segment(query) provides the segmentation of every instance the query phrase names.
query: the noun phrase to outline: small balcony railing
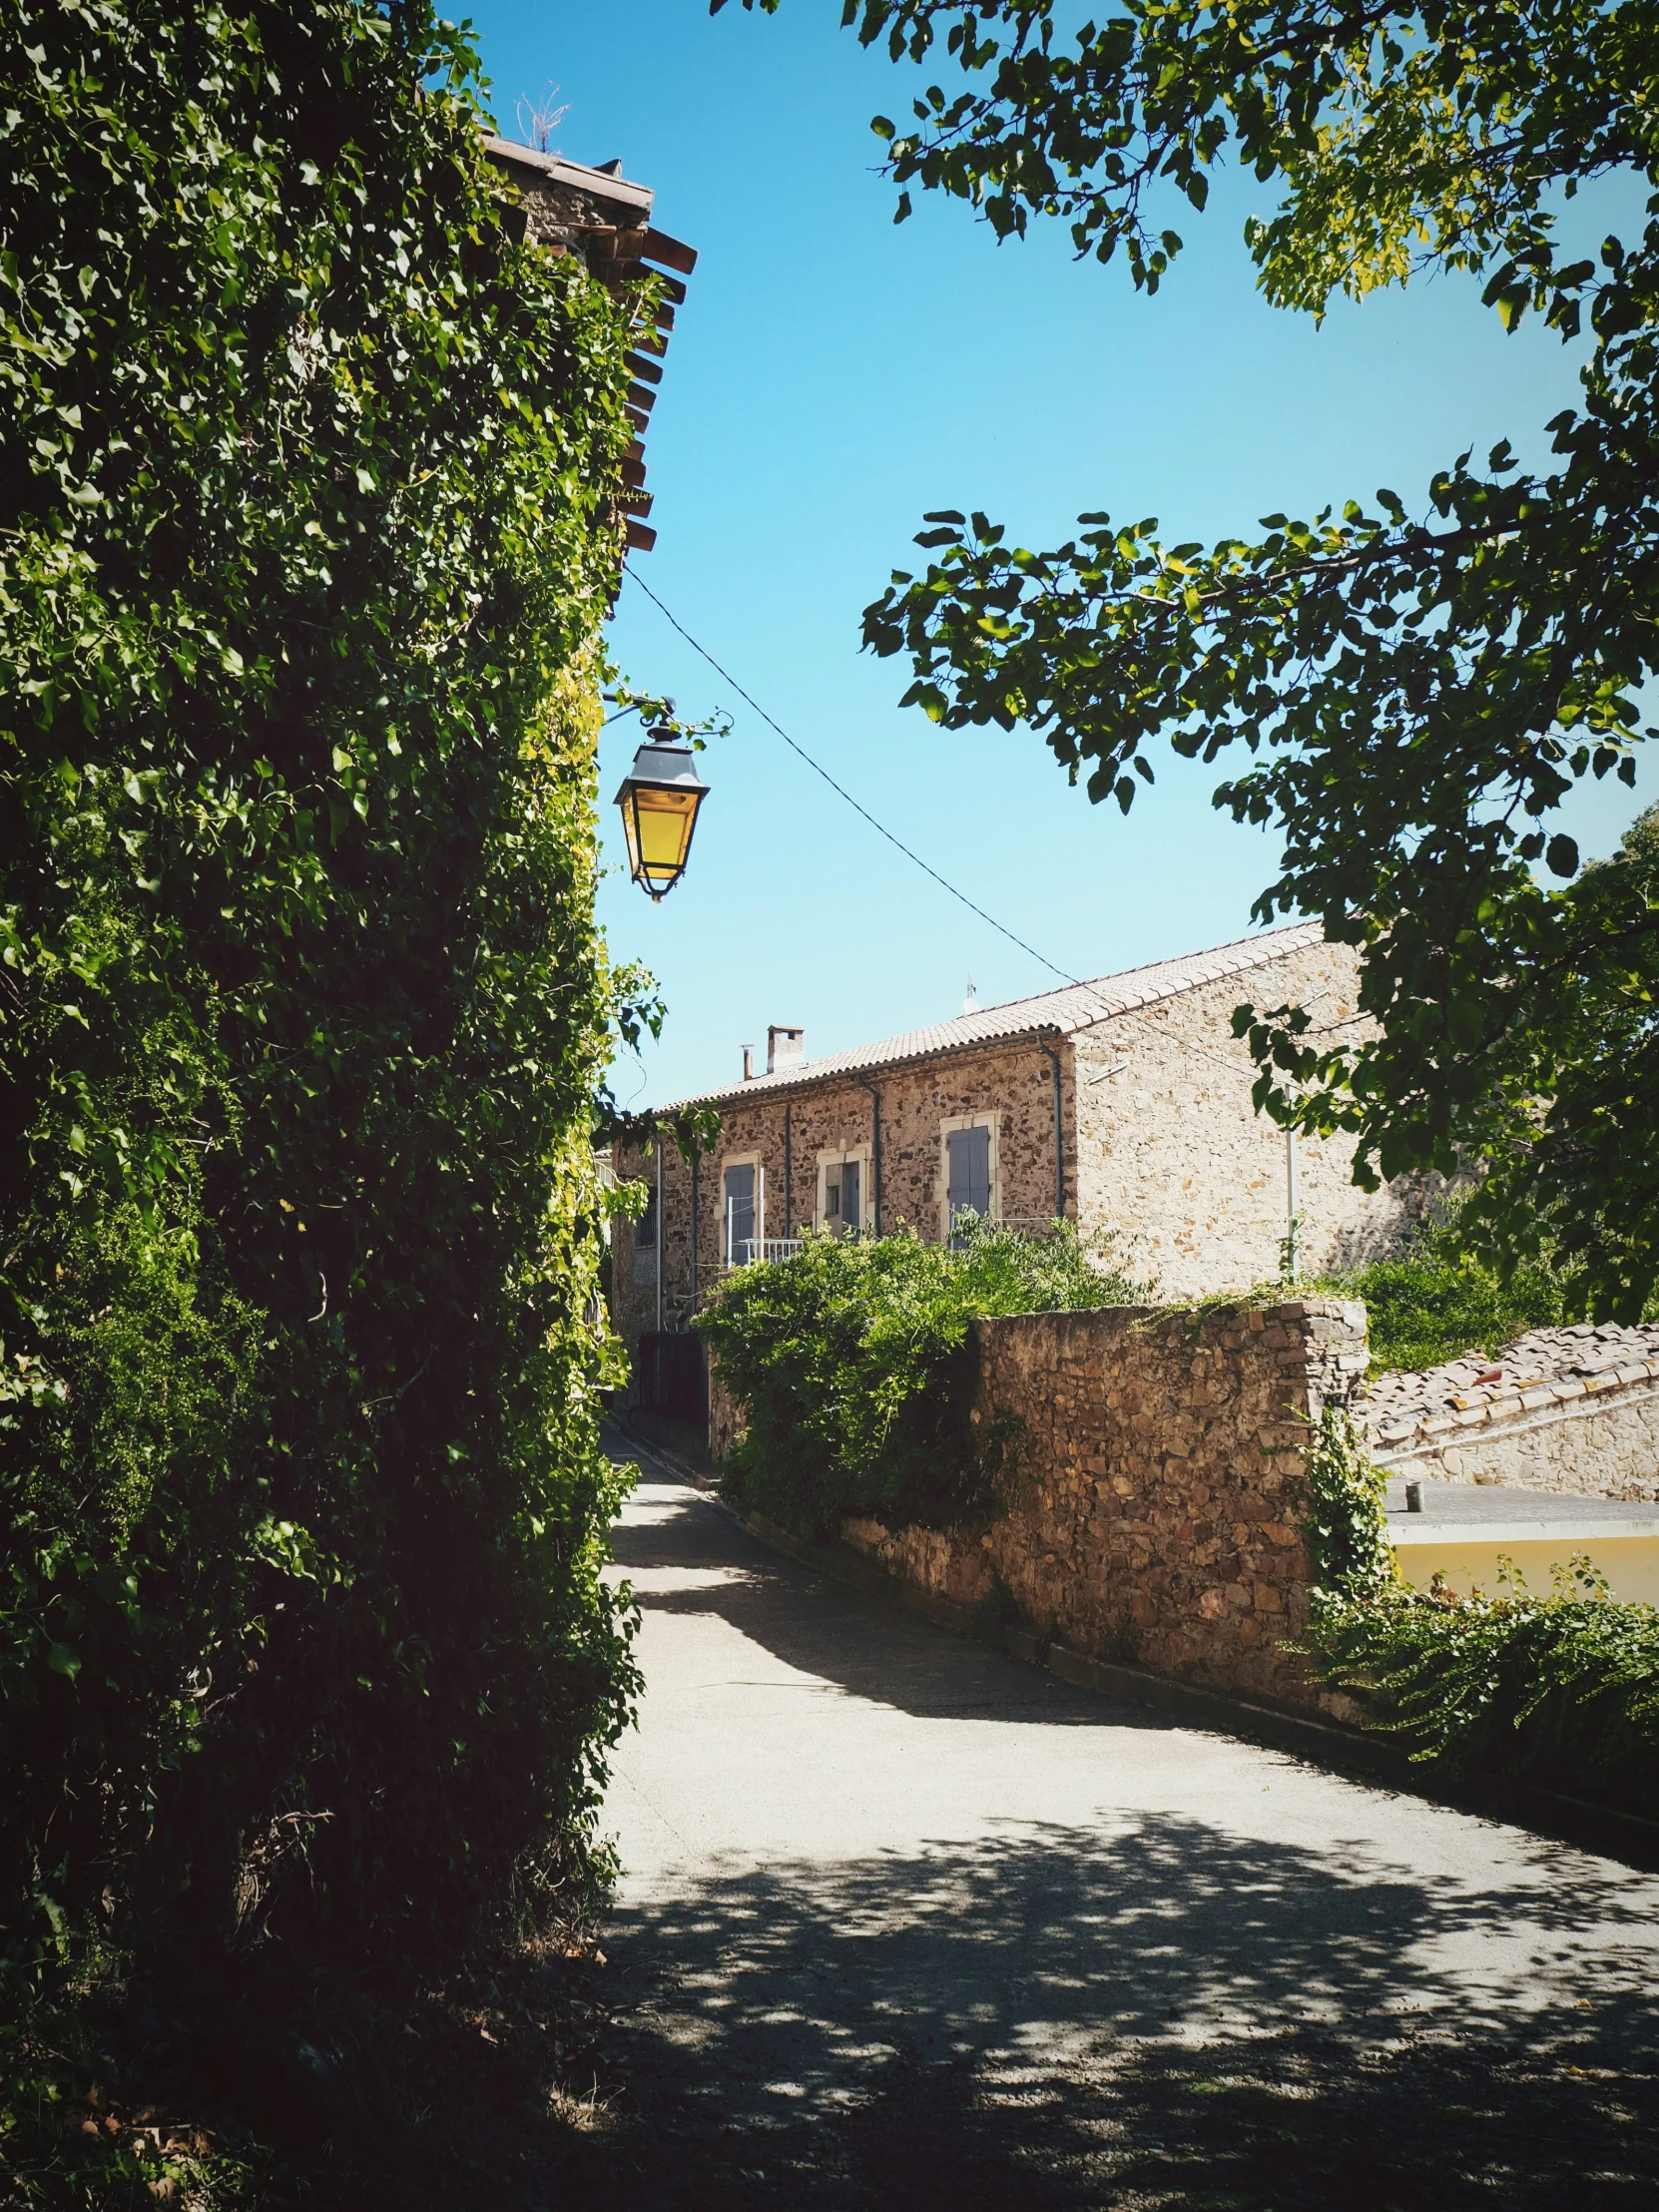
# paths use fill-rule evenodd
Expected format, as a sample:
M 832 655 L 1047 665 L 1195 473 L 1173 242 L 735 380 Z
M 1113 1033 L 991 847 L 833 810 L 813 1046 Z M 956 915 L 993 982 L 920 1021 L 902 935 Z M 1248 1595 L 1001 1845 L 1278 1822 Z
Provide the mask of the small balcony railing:
M 765 1238 L 733 1240 L 727 1264 L 732 1268 L 787 1259 L 802 1250 L 805 1240 L 798 1238 Z

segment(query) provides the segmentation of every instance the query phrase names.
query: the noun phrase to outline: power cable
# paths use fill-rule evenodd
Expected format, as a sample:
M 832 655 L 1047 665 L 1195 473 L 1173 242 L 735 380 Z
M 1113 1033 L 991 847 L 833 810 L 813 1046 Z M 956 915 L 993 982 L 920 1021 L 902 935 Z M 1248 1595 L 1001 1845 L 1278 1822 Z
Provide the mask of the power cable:
M 1063 982 L 1086 991 L 1093 987 L 1060 967 L 990 915 L 942 875 L 880 822 L 842 786 L 749 694 L 701 642 L 692 635 L 631 565 L 625 563 L 626 572 L 674 629 L 799 757 L 875 830 L 956 900 Z M 1112 1009 L 1101 1005 L 1097 1019 L 1136 1019 L 1166 1042 L 1175 1042 L 1203 1057 L 1212 1058 L 1235 1074 L 1253 1073 L 1255 1069 L 1167 1031 L 1130 1009 Z
M 1077 985 L 1080 981 L 1009 930 L 936 870 L 872 815 L 776 721 L 684 626 L 629 564 L 625 564 L 627 573 L 664 616 L 671 626 L 806 764 L 885 839 L 955 899 L 1016 946 L 1066 983 Z

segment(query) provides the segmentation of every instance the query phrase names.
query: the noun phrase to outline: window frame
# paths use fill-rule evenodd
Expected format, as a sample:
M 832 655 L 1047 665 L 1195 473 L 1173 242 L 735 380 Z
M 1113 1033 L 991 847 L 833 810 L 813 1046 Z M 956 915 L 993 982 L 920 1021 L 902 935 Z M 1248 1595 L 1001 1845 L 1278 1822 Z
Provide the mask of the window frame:
M 951 1134 L 983 1129 L 989 1132 L 989 1205 L 987 1217 L 993 1223 L 1002 1221 L 1004 1211 L 1000 1155 L 1000 1133 L 1001 1109 L 993 1107 L 941 1118 L 939 1126 L 936 1194 L 940 1243 L 949 1244 L 951 1231 L 949 1188 L 949 1138 Z
M 815 1209 L 815 1229 L 822 1231 L 830 1225 L 827 1210 L 828 1170 L 851 1163 L 859 1165 L 860 1219 L 856 1226 L 860 1233 L 872 1227 L 874 1218 L 871 1179 L 872 1144 L 866 1140 L 855 1145 L 818 1150 L 817 1156 L 817 1187 Z M 842 1217 L 836 1216 L 837 1225 Z
M 632 1257 L 631 1280 L 635 1291 L 650 1291 L 656 1283 L 659 1262 L 658 1249 L 662 1231 L 655 1174 L 649 1173 L 633 1180 L 643 1182 L 647 1193 L 647 1207 L 643 1213 L 632 1220 Z M 645 1235 L 648 1222 L 650 1226 L 650 1238 Z
M 721 1156 L 719 1163 L 717 1236 L 723 1270 L 730 1271 L 737 1263 L 727 1245 L 727 1205 L 726 1178 L 728 1170 L 747 1167 L 753 1170 L 754 1243 L 764 1252 L 766 1233 L 766 1183 L 764 1157 L 758 1150 Z

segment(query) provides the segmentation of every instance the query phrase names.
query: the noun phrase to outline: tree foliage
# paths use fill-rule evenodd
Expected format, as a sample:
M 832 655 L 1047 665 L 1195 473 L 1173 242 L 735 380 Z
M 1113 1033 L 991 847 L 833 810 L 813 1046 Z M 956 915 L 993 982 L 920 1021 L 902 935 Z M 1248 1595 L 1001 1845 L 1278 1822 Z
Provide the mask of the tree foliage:
M 1309 912 L 1362 953 L 1364 1030 L 1321 1033 L 1297 1007 L 1239 1010 L 1261 1069 L 1257 1100 L 1286 1124 L 1357 1136 L 1359 1180 L 1490 1162 L 1477 1221 L 1504 1268 L 1554 1242 L 1586 1307 L 1634 1319 L 1659 1276 L 1658 902 L 1646 863 L 1581 875 L 1574 841 L 1549 819 L 1582 778 L 1633 777 L 1643 687 L 1657 664 L 1659 207 L 1587 258 L 1559 245 L 1561 203 L 1610 172 L 1656 184 L 1659 15 L 1648 0 L 1400 6 L 1367 0 L 1129 1 L 1064 37 L 1052 1 L 851 0 L 842 19 L 916 62 L 942 46 L 957 87 L 927 89 L 904 129 L 878 120 L 895 180 L 967 199 L 1006 237 L 1040 216 L 1069 220 L 1080 253 L 1126 256 L 1135 283 L 1154 290 L 1182 245 L 1164 220 L 1175 195 L 1201 210 L 1222 161 L 1245 164 L 1274 197 L 1246 235 L 1267 297 L 1308 312 L 1427 271 L 1474 271 L 1508 329 L 1530 316 L 1593 341 L 1579 405 L 1553 418 L 1551 467 L 1522 470 L 1507 443 L 1450 459 L 1417 499 L 1384 488 L 1302 521 L 1281 513 L 1215 546 L 1163 543 L 1154 521 L 1083 514 L 1078 536 L 1046 552 L 1021 549 L 983 515 L 930 515 L 925 574 L 899 574 L 864 619 L 867 644 L 914 665 L 908 698 L 945 726 L 1028 724 L 1091 795 L 1130 809 L 1163 741 L 1185 757 L 1250 756 L 1217 790 L 1217 805 L 1283 837 L 1283 870 L 1257 900 L 1257 918 Z
M 1467 1201 L 1461 1199 L 1438 1218 L 1422 1223 L 1397 1251 L 1346 1273 L 1307 1284 L 1306 1289 L 1365 1301 L 1372 1372 L 1427 1369 L 1477 1351 L 1491 1358 L 1528 1331 L 1559 1326 L 1565 1315 L 1568 1285 L 1558 1265 L 1525 1262 L 1503 1279 L 1472 1250 L 1464 1229 Z
M 816 1237 L 781 1262 L 746 1267 L 731 1274 L 694 1323 L 718 1357 L 722 1383 L 744 1410 L 747 1431 L 731 1452 L 723 1485 L 736 1501 L 817 1535 L 831 1534 L 844 1514 L 862 1511 L 899 1521 L 948 1526 L 995 1506 L 1005 1437 L 975 1434 L 968 1420 L 974 1378 L 968 1330 L 979 1317 L 1136 1303 L 1145 1290 L 1128 1279 L 1106 1244 L 1092 1247 L 1065 1221 L 1039 1239 L 977 1221 L 955 1246 L 927 1243 L 905 1228 L 885 1237 Z
M 1372 1463 L 1360 1426 L 1345 1405 L 1325 1405 L 1306 1454 L 1306 1501 L 1300 1528 L 1313 1566 L 1316 1593 L 1343 1593 L 1356 1598 L 1374 1597 L 1394 1581 L 1393 1559 L 1385 1522 L 1385 1475 Z
M 85 0 L 8 8 L 0 134 L 0 1247 L 4 1253 L 0 1651 L 7 1794 L 0 1820 L 0 1910 L 11 1968 L 39 1975 L 102 1940 L 207 1956 L 271 1931 L 341 1955 L 454 1927 L 578 1853 L 632 1682 L 624 1617 L 597 1577 L 614 1487 L 593 1419 L 608 1353 L 590 1304 L 601 1240 L 587 1133 L 611 1030 L 639 1019 L 594 930 L 597 633 L 620 571 L 615 510 L 632 308 L 567 260 L 532 248 L 481 151 L 470 49 L 423 3 Z

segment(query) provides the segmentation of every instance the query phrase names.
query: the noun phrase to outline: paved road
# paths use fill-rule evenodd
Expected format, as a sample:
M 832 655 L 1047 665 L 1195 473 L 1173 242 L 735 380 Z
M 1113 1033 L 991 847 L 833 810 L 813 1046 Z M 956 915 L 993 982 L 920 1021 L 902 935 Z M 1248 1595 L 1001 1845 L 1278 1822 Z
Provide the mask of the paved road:
M 606 1814 L 625 1869 L 607 1947 L 622 1990 L 638 2196 L 610 2177 L 616 2203 L 1425 2205 L 1490 2204 L 1645 2204 L 1659 2161 L 1653 2065 L 1659 1969 L 1659 1879 L 1533 1835 L 1084 1693 L 811 1573 L 761 1547 L 705 1496 L 648 1463 L 613 1543 L 643 1610 L 640 1728 L 620 1746 Z

